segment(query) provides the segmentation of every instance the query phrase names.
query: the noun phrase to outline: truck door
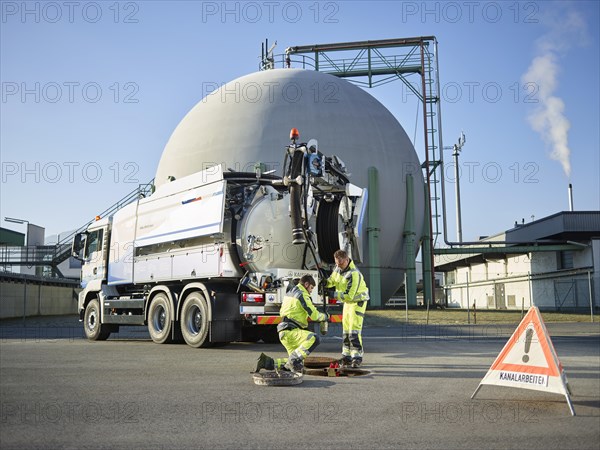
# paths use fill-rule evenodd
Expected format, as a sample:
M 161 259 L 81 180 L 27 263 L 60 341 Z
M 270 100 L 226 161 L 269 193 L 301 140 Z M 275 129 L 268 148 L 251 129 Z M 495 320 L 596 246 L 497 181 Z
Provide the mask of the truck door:
M 89 281 L 100 279 L 105 279 L 106 275 L 106 255 L 107 247 L 105 243 L 106 231 L 104 228 L 100 228 L 100 229 L 89 231 L 86 240 L 83 254 L 82 277 L 82 287 L 85 287 Z

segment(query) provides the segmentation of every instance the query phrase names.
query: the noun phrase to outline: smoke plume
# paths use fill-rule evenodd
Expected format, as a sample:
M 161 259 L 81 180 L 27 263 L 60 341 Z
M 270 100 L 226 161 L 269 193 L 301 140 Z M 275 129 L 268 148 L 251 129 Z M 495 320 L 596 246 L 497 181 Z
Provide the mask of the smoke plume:
M 522 77 L 523 83 L 528 87 L 531 82 L 537 90 L 538 106 L 528 115 L 528 121 L 533 129 L 540 134 L 543 140 L 549 144 L 551 148 L 550 157 L 560 162 L 567 177 L 570 177 L 571 170 L 570 157 L 571 151 L 568 144 L 568 132 L 570 128 L 570 123 L 565 114 L 565 102 L 555 94 L 558 86 L 558 77 L 560 70 L 560 59 L 568 50 L 571 42 L 581 42 L 585 40 L 585 22 L 579 13 L 571 11 L 559 19 L 555 20 L 550 19 L 551 31 L 544 35 L 537 43 L 537 54 L 533 59 L 527 71 Z

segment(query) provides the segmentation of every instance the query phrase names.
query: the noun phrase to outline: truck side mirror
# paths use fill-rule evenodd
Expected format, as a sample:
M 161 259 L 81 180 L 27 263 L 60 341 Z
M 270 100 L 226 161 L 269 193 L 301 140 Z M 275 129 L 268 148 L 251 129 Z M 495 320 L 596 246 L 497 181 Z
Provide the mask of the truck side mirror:
M 82 256 L 82 250 L 84 249 L 87 235 L 86 233 L 79 233 L 74 236 L 72 247 L 72 256 L 78 260 L 83 261 L 84 259 Z

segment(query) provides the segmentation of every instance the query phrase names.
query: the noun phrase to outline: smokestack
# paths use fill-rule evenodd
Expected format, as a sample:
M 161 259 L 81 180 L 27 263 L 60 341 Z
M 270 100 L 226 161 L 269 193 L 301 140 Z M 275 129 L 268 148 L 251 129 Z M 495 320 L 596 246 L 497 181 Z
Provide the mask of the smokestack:
M 569 203 L 569 211 L 573 212 L 573 198 L 572 185 L 570 182 L 568 187 Z

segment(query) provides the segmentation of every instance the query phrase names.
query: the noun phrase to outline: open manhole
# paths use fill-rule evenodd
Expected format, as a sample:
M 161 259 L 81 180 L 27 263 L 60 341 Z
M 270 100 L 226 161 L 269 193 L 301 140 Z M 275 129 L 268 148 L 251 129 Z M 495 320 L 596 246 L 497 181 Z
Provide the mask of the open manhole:
M 363 376 L 371 374 L 371 372 L 367 370 L 355 368 L 332 368 L 308 369 L 304 370 L 306 375 L 318 376 L 329 377 L 350 377 Z
M 303 382 L 303 375 L 290 372 L 278 371 L 268 371 L 266 372 L 253 373 L 252 377 L 255 384 L 259 385 L 270 386 L 288 386 L 297 385 Z
M 304 367 L 307 369 L 321 369 L 330 367 L 331 364 L 337 362 L 336 358 L 324 357 L 319 357 L 309 356 L 304 359 Z

